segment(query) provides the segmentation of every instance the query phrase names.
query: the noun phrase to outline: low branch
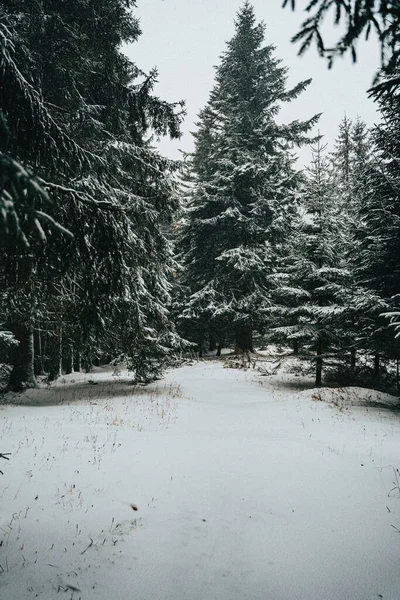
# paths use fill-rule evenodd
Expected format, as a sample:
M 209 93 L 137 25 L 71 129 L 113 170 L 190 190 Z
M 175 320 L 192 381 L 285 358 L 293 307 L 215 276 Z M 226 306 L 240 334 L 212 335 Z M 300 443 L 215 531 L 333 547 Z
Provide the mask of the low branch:
M 97 200 L 87 193 L 85 192 L 57 184 L 47 182 L 40 178 L 37 178 L 40 183 L 45 187 L 48 187 L 62 192 L 71 194 L 79 198 L 79 200 L 87 204 L 93 205 L 102 208 L 100 207 L 123 211 L 122 207 L 108 201 L 101 201 Z

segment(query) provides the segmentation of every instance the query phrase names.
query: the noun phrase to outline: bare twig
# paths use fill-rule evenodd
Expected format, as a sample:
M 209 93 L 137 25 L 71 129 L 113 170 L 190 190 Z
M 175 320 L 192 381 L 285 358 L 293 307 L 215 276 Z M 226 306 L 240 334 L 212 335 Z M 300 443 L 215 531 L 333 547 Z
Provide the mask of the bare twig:
M 81 552 L 81 556 L 82 555 L 91 547 L 92 547 L 93 543 L 93 539 L 91 538 L 90 537 L 90 542 L 88 546 Z
M 12 453 L 0 453 L 0 458 L 2 458 L 6 460 L 9 460 L 8 456 Z M 0 474 L 4 474 L 2 470 L 0 470 Z

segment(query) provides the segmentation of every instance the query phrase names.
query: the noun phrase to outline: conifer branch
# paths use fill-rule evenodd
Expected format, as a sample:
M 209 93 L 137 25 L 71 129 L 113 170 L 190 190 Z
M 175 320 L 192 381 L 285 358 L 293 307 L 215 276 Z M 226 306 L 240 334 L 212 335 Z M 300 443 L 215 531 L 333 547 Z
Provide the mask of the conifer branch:
M 25 136 L 27 128 L 36 140 L 37 146 L 40 150 L 39 156 L 45 155 L 46 159 L 52 164 L 54 169 L 61 168 L 65 170 L 88 168 L 93 161 L 102 162 L 101 158 L 93 153 L 83 149 L 69 136 L 60 127 L 49 113 L 39 93 L 24 77 L 14 61 L 12 55 L 14 48 L 10 32 L 5 25 L 0 23 L 0 76 L 2 83 L 3 92 L 0 91 L 0 105 L 7 119 L 8 126 L 10 130 L 10 146 L 13 147 L 15 139 Z M 26 146 L 21 144 L 18 149 L 18 155 L 33 164 L 38 164 L 37 158 L 25 151 Z M 24 119 L 20 119 L 13 113 L 17 104 L 19 111 L 24 113 Z
M 60 192 L 70 194 L 76 198 L 80 201 L 85 203 L 91 205 L 95 206 L 99 208 L 105 208 L 119 211 L 123 211 L 122 207 L 117 204 L 113 203 L 109 201 L 103 201 L 97 200 L 89 194 L 85 192 L 58 184 L 48 182 L 40 178 L 36 179 L 42 184 L 44 188 L 54 189 Z

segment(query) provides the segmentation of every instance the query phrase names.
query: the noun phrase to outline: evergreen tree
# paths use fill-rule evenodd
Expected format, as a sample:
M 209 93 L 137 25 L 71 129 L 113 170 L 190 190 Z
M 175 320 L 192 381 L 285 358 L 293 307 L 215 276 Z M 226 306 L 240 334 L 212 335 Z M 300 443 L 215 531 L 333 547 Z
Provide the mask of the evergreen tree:
M 300 42 L 299 54 L 302 54 L 315 42 L 319 55 L 327 58 L 329 67 L 331 67 L 335 58 L 341 56 L 350 51 L 354 63 L 357 59 L 356 44 L 364 34 L 367 41 L 369 39 L 371 30 L 375 33 L 379 41 L 381 49 L 381 71 L 387 75 L 370 90 L 373 95 L 384 98 L 389 98 L 397 94 L 400 84 L 400 77 L 396 70 L 400 54 L 400 6 L 398 0 L 349 0 L 345 2 L 341 0 L 310 0 L 305 9 L 308 14 L 299 31 L 293 38 L 292 42 Z M 340 36 L 334 45 L 325 46 L 322 29 L 328 14 L 332 15 L 335 26 L 340 23 L 346 24 Z M 283 7 L 290 4 L 294 11 L 296 0 L 283 0 Z
M 335 150 L 331 156 L 336 212 L 336 218 L 341 224 L 341 230 L 343 243 L 341 248 L 337 248 L 339 254 L 343 256 L 347 267 L 351 275 L 348 292 L 350 300 L 342 317 L 342 325 L 345 335 L 343 336 L 350 351 L 350 377 L 355 376 L 356 360 L 356 350 L 365 350 L 364 341 L 365 337 L 364 326 L 371 333 L 365 317 L 372 309 L 376 311 L 376 295 L 365 287 L 358 277 L 358 266 L 360 243 L 364 226 L 360 217 L 364 208 L 365 200 L 369 190 L 369 185 L 367 179 L 367 173 L 370 166 L 371 145 L 366 124 L 358 117 L 354 123 L 345 117 L 339 127 L 339 133 L 335 143 Z
M 382 124 L 375 127 L 372 133 L 374 152 L 367 174 L 367 192 L 359 213 L 357 274 L 359 282 L 368 290 L 375 300 L 366 312 L 362 331 L 364 347 L 375 355 L 375 372 L 379 375 L 380 358 L 399 358 L 399 344 L 388 326 L 388 320 L 381 316 L 383 312 L 393 312 L 398 308 L 400 296 L 400 228 L 400 217 L 399 204 L 400 182 L 399 160 L 400 156 L 399 133 L 399 111 L 400 107 L 398 98 L 393 98 L 390 103 L 379 97 L 378 102 L 382 117 Z
M 293 148 L 309 142 L 308 133 L 319 117 L 278 126 L 275 119 L 282 103 L 295 99 L 309 84 L 310 80 L 301 82 L 291 90 L 286 89 L 287 71 L 274 56 L 274 46 L 263 46 L 265 30 L 264 24 L 256 24 L 253 8 L 247 1 L 237 14 L 235 35 L 228 43 L 216 72 L 215 84 L 206 108 L 201 112 L 192 164 L 194 184 L 183 227 L 181 244 L 184 249 L 184 281 L 191 292 L 182 317 L 198 321 L 201 330 L 200 339 L 206 336 L 210 322 L 219 335 L 234 341 L 237 349 L 243 351 L 253 350 L 252 331 L 263 326 L 269 304 L 275 258 L 291 226 L 291 218 L 296 212 L 293 199 L 298 180 L 294 167 Z
M 333 164 L 333 173 L 336 190 L 342 197 L 342 204 L 348 204 L 351 197 L 350 185 L 352 173 L 352 154 L 353 148 L 352 133 L 353 125 L 350 119 L 345 115 L 341 123 L 339 123 L 339 131 L 334 144 L 334 150 L 331 155 L 331 160 Z
M 351 246 L 351 240 L 354 223 L 353 190 L 353 141 L 352 136 L 353 124 L 351 120 L 345 115 L 341 123 L 339 123 L 339 131 L 334 143 L 334 149 L 326 161 L 329 165 L 332 190 L 332 199 L 331 218 L 340 222 L 341 235 L 340 239 L 343 243 L 342 248 L 336 247 L 341 254 L 347 252 Z
M 321 386 L 324 358 L 331 351 L 340 349 L 345 333 L 340 323 L 348 300 L 348 287 L 350 276 L 343 255 L 340 250 L 343 246 L 340 221 L 336 218 L 334 190 L 329 161 L 325 155 L 326 147 L 319 142 L 314 150 L 311 165 L 307 170 L 307 178 L 302 190 L 302 205 L 303 213 L 299 221 L 296 232 L 287 249 L 287 256 L 284 262 L 284 269 L 278 278 L 281 284 L 275 291 L 276 308 L 272 311 L 275 318 L 281 325 L 275 328 L 275 334 L 283 335 L 287 340 L 300 342 L 314 352 L 316 368 L 315 385 Z
M 345 115 L 339 126 L 339 131 L 334 143 L 334 149 L 330 156 L 332 168 L 332 174 L 338 211 L 347 213 L 349 219 L 353 221 L 351 228 L 354 227 L 354 222 L 357 218 L 357 214 L 363 204 L 363 196 L 366 191 L 366 174 L 371 153 L 371 142 L 369 138 L 369 132 L 365 123 L 358 116 L 355 123 Z
M 157 373 L 160 363 L 177 339 L 167 311 L 172 268 L 171 245 L 165 233 L 178 202 L 172 177 L 176 164 L 158 155 L 151 146 L 151 134 L 178 136 L 182 114 L 181 107 L 163 102 L 152 94 L 157 73 L 143 74 L 120 50 L 121 43 L 135 41 L 140 33 L 138 22 L 131 14 L 135 1 L 112 0 L 105 2 L 81 0 L 77 3 L 46 0 L 42 2 L 7 0 L 1 6 L 0 103 L 11 135 L 1 138 L 1 149 L 40 175 L 40 186 L 53 201 L 45 206 L 38 188 L 30 203 L 14 203 L 20 226 L 3 243 L 4 262 L 1 274 L 2 310 L 7 327 L 19 341 L 14 367 L 21 361 L 32 372 L 32 335 L 35 327 L 48 332 L 51 338 L 73 336 L 67 343 L 82 351 L 93 340 L 127 356 L 138 377 L 144 379 Z M 14 368 L 12 383 L 15 388 L 34 384 L 33 378 Z M 66 245 L 68 230 L 74 237 Z M 28 174 L 31 188 L 36 181 Z
M 367 173 L 369 168 L 371 157 L 371 145 L 370 133 L 366 124 L 358 116 L 352 127 L 352 151 L 351 174 L 352 202 L 352 211 L 354 215 L 358 214 L 363 206 L 364 198 L 368 190 Z

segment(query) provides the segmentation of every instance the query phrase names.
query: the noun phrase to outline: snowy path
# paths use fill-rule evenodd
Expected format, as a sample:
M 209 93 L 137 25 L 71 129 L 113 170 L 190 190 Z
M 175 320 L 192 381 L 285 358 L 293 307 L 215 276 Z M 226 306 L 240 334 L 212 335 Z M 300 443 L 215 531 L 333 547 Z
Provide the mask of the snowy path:
M 13 453 L 12 462 L 1 465 L 5 473 L 0 480 L 0 522 L 3 544 L 0 548 L 0 599 L 9 600 L 68 598 L 87 600 L 354 600 L 400 600 L 400 492 L 394 468 L 400 468 L 400 418 L 388 411 L 362 407 L 343 408 L 311 400 L 312 391 L 297 393 L 274 380 L 247 372 L 225 369 L 217 362 L 205 362 L 171 372 L 152 396 L 129 397 L 129 389 L 121 383 L 121 396 L 109 398 L 110 388 L 87 384 L 31 393 L 32 399 L 45 398 L 40 406 L 8 406 L 0 410 L 2 446 Z M 82 400 L 84 391 L 92 395 L 92 400 Z

